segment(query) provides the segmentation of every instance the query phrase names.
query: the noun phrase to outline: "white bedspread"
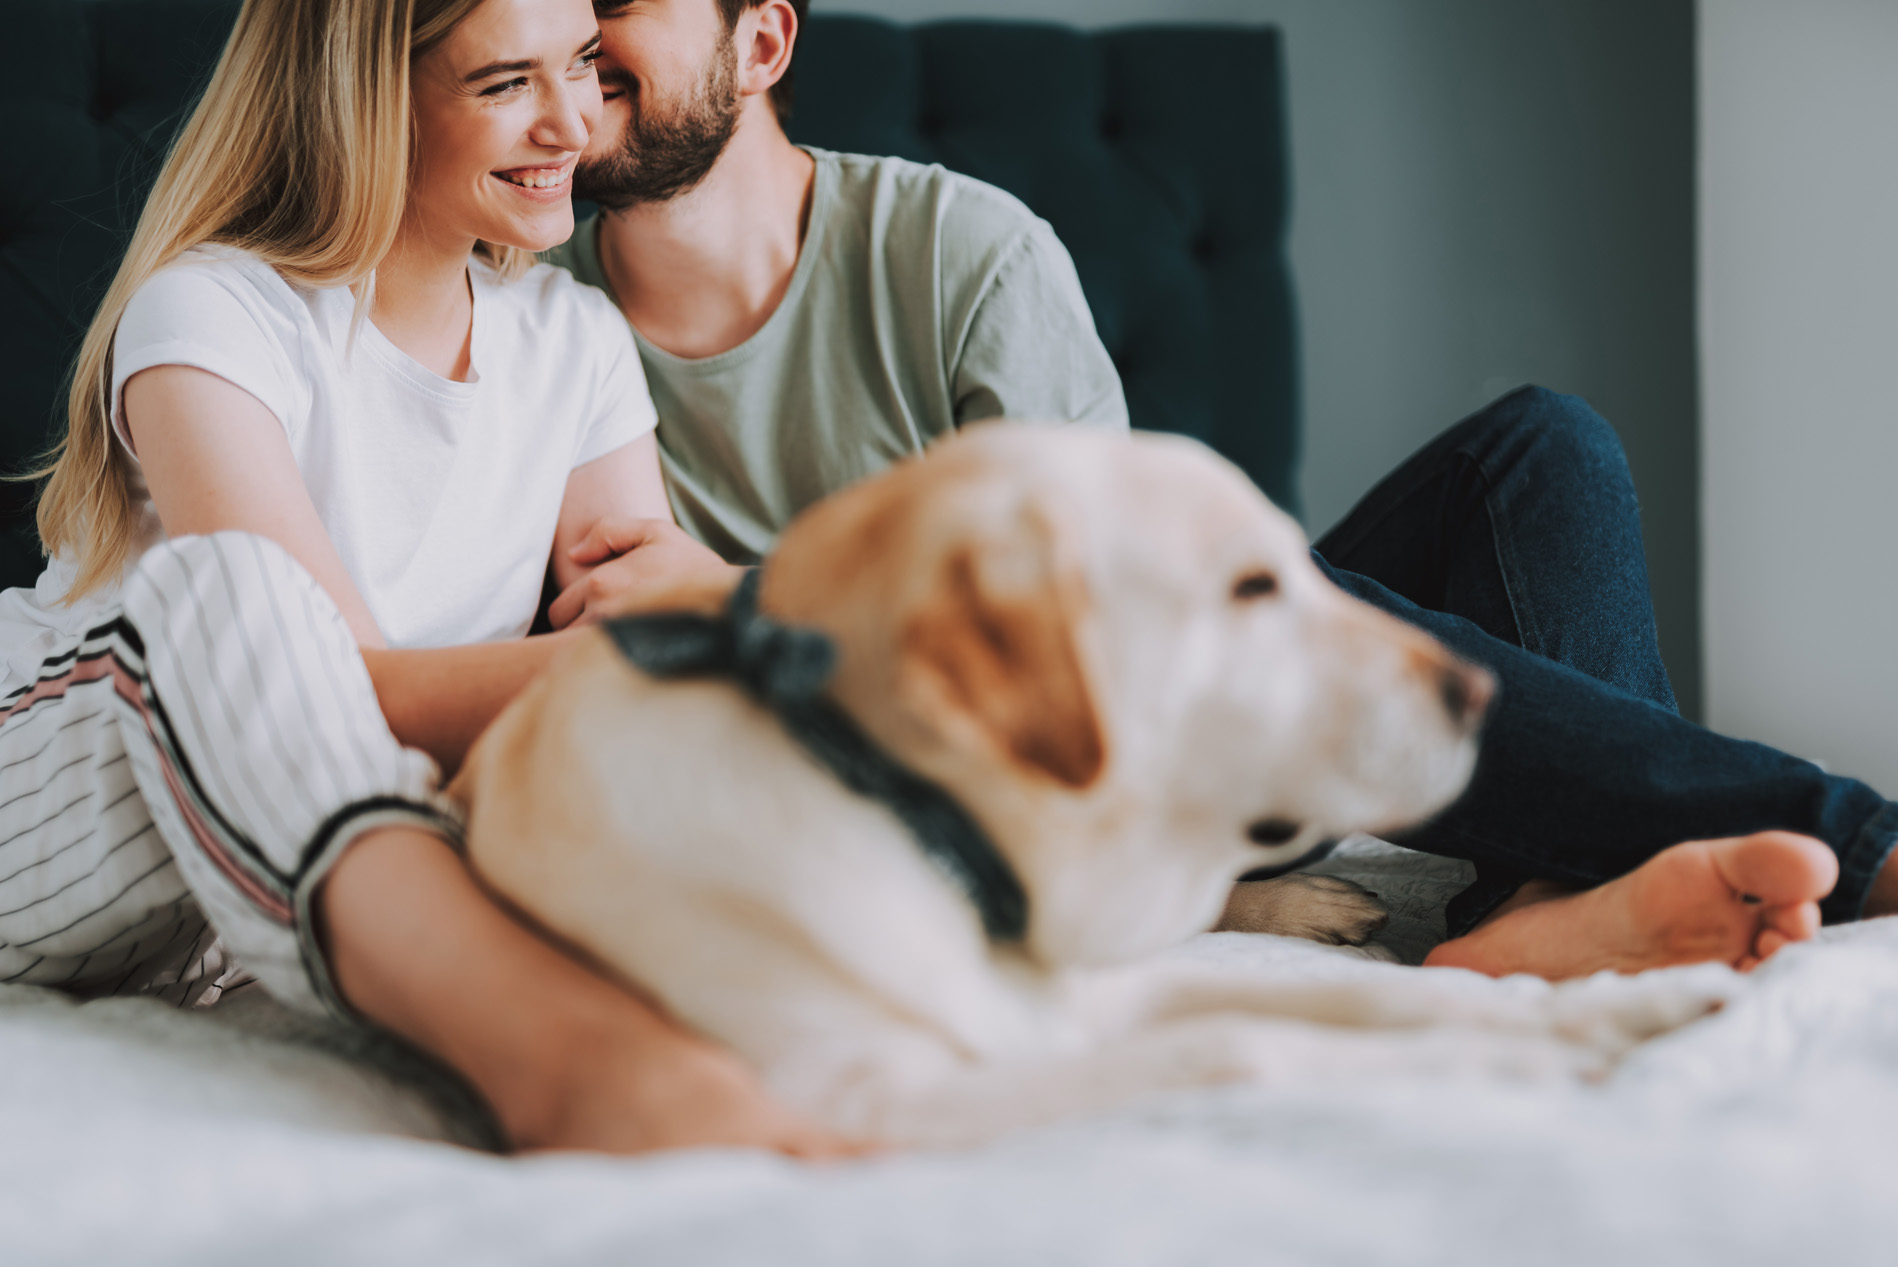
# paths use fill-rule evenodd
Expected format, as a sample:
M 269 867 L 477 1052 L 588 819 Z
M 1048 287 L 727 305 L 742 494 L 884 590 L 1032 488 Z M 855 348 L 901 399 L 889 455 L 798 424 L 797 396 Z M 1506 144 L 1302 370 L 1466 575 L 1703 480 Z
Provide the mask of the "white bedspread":
M 1831 932 L 1817 945 L 1789 949 L 1752 976 L 1726 1011 L 1642 1048 L 1601 1086 L 1414 1077 L 1230 1090 L 1152 1101 L 1111 1117 L 1027 1134 L 975 1153 L 887 1158 L 815 1170 L 750 1154 L 700 1152 L 632 1162 L 576 1157 L 510 1161 L 441 1142 L 463 1129 L 412 1084 L 352 1055 L 348 1041 L 300 1026 L 254 995 L 197 1015 L 127 999 L 78 1005 L 43 990 L 0 990 L 0 1264 L 611 1263 L 716 1265 L 1145 1264 L 1774 1264 L 1898 1263 L 1898 919 Z M 1181 953 L 1275 975 L 1393 974 L 1411 969 L 1280 939 L 1214 934 Z M 1389 938 L 1402 956 L 1420 954 L 1434 910 L 1395 878 L 1404 868 L 1362 850 L 1324 869 L 1384 877 L 1401 915 Z M 1536 988 L 1469 978 L 1472 989 Z

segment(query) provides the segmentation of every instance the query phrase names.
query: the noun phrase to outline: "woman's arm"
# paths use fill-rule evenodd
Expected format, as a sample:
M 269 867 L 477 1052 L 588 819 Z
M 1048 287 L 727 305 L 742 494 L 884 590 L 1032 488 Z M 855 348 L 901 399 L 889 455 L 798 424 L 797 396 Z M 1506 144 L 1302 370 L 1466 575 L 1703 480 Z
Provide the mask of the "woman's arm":
M 318 516 L 279 421 L 258 399 L 224 379 L 196 368 L 166 364 L 133 375 L 123 387 L 126 422 L 155 507 L 168 535 L 181 536 L 237 530 L 264 536 L 283 546 L 330 594 L 362 648 L 382 648 L 383 637 Z
M 363 656 L 389 727 L 404 745 L 430 753 L 448 778 L 453 775 L 482 731 L 575 635 L 559 633 L 512 641 L 429 649 L 363 649 Z
M 368 832 L 339 859 L 318 891 L 315 913 L 340 990 L 357 1011 L 456 1067 L 484 1094 L 515 1146 L 632 1152 L 665 1147 L 750 1145 L 808 1158 L 847 1154 L 853 1147 L 777 1105 L 743 1063 L 535 936 L 498 906 L 443 838 L 405 827 Z M 167 365 L 134 375 L 125 389 L 127 419 L 158 514 L 171 535 L 242 529 L 281 543 L 332 595 L 361 646 L 380 700 L 399 739 L 429 750 L 452 769 L 474 736 L 565 640 L 559 637 L 434 651 L 389 651 L 317 516 L 281 428 L 262 403 L 224 380 L 195 369 Z
M 553 575 L 561 592 L 548 611 L 555 629 L 625 611 L 670 606 L 700 606 L 729 592 L 739 571 L 675 525 L 659 465 L 656 436 L 651 433 L 574 470 L 569 479 L 552 556 Z

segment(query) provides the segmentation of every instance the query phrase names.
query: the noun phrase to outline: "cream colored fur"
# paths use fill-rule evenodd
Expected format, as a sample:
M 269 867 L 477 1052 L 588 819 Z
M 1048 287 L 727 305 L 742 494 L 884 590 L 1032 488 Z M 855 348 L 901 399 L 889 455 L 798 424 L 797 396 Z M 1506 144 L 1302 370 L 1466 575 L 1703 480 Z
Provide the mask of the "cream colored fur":
M 730 682 L 656 682 L 631 667 L 602 635 L 588 637 L 507 710 L 478 745 L 455 789 L 469 807 L 469 855 L 485 879 L 542 926 L 751 1060 L 779 1095 L 840 1129 L 896 1143 L 955 1145 L 1163 1089 L 1248 1078 L 1298 1077 L 1391 1058 L 1392 1044 L 1363 1042 L 1349 1027 L 1409 1027 L 1406 1061 L 1468 1060 L 1467 1047 L 1432 1042 L 1433 1026 L 1484 1026 L 1497 1068 L 1573 1068 L 1687 1018 L 1704 1002 L 1575 1007 L 1560 990 L 1507 995 L 1435 990 L 1421 971 L 1414 989 L 1278 985 L 1182 975 L 1153 965 L 1154 955 L 1214 925 L 1246 869 L 1295 858 L 1320 838 L 1409 824 L 1447 804 L 1470 776 L 1487 680 L 1420 633 L 1344 596 L 1312 566 L 1300 531 L 1230 466 L 1189 440 L 998 424 L 976 429 L 816 507 L 792 525 L 763 575 L 762 608 L 780 619 L 827 630 L 841 650 L 832 696 L 895 757 L 947 788 L 983 823 L 1021 877 L 1031 905 L 1022 945 L 991 945 L 969 901 L 928 862 L 892 813 L 847 791 Z M 1361 903 L 1328 914 L 1287 898 L 1278 916 L 1340 939 L 1369 916 Z M 1298 827 L 1290 842 L 1262 849 L 1247 833 L 1268 819 Z

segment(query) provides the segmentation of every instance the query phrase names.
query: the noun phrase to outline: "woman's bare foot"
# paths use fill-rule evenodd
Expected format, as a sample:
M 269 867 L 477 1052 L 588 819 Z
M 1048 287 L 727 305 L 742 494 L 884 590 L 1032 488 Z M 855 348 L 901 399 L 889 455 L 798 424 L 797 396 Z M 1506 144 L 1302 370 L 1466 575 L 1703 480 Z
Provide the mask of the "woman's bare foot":
M 1461 967 L 1497 976 L 1524 972 L 1555 980 L 1586 976 L 1605 969 L 1628 973 L 1669 965 L 1719 961 L 1746 972 L 1787 944 L 1812 938 L 1819 928 L 1818 901 L 1830 892 L 1839 874 L 1836 857 L 1819 840 L 1776 830 L 1738 838 L 1680 844 L 1661 852 L 1632 873 L 1588 891 L 1566 892 L 1547 885 L 1531 886 L 1470 933 L 1436 947 L 1425 966 Z

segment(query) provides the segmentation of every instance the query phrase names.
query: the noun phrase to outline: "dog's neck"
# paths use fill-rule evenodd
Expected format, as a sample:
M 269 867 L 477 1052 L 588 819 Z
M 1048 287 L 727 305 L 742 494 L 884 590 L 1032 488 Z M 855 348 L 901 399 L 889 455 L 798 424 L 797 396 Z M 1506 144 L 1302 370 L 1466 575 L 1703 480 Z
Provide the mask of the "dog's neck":
M 788 734 L 850 789 L 884 805 L 903 823 L 922 852 L 968 896 L 991 939 L 999 943 L 1020 942 L 1028 925 L 1027 899 L 1018 875 L 978 821 L 948 792 L 894 758 L 826 695 L 836 661 L 835 645 L 820 631 L 786 625 L 758 612 L 758 576 L 748 572 L 734 590 L 722 616 L 680 614 L 625 617 L 608 622 L 606 631 L 621 653 L 644 672 L 660 678 L 725 676 L 775 716 Z

